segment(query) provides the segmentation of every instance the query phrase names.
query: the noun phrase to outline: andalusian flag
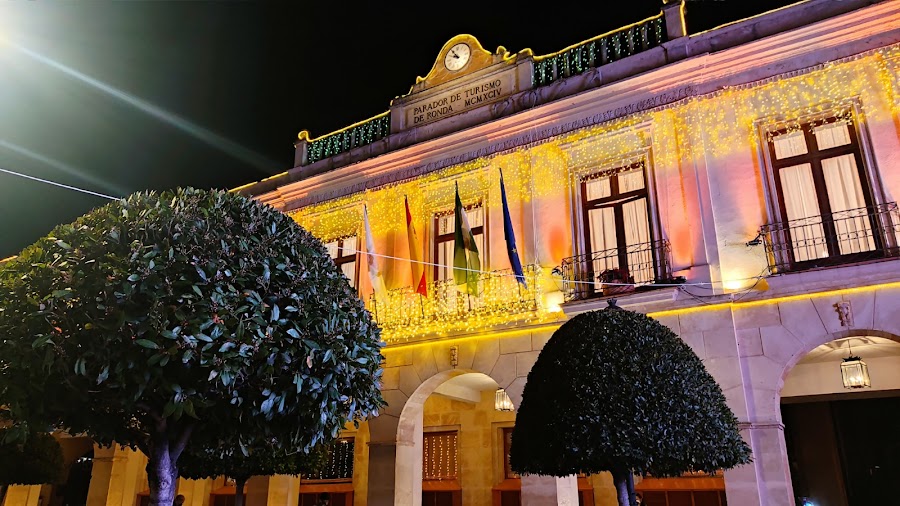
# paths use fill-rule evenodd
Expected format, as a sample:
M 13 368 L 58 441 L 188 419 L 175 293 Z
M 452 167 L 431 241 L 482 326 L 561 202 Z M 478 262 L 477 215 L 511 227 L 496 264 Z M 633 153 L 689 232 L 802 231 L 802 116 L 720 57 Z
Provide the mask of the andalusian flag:
M 479 255 L 471 229 L 468 222 L 467 216 L 460 200 L 457 183 L 455 202 L 455 227 L 454 250 L 454 279 L 458 289 L 471 295 L 478 295 L 478 281 L 481 268 Z
M 427 288 L 425 272 L 422 261 L 422 257 L 421 246 L 413 224 L 412 216 L 409 209 L 408 202 L 405 196 L 406 223 L 409 247 L 409 255 L 412 274 L 412 280 L 415 287 L 415 292 L 427 297 Z

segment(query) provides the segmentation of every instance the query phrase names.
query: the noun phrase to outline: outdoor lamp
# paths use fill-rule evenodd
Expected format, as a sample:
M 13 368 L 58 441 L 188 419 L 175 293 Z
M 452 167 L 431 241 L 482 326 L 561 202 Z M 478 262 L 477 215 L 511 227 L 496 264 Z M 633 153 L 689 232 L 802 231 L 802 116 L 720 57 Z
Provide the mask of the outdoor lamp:
M 495 393 L 495 410 L 500 411 L 514 411 L 515 409 L 513 404 L 511 400 L 503 388 L 498 388 Z
M 869 387 L 871 386 L 867 365 L 859 356 L 850 356 L 843 359 L 841 366 L 841 371 L 844 388 L 855 389 Z

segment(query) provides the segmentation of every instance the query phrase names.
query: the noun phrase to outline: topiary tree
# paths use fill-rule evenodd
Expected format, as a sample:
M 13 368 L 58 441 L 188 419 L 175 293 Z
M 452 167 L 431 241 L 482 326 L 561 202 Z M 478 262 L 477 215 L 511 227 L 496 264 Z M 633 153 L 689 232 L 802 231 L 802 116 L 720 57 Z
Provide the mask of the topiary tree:
M 181 477 L 191 479 L 201 479 L 225 476 L 235 479 L 235 506 L 244 506 L 244 486 L 248 479 L 254 476 L 268 476 L 277 474 L 290 475 L 298 475 L 317 471 L 324 465 L 327 453 L 327 444 L 320 444 L 308 452 L 290 452 L 278 447 L 273 447 L 263 444 L 255 447 L 246 454 L 238 447 L 222 442 L 217 448 L 209 447 L 200 448 L 196 451 L 190 446 L 182 455 L 179 461 L 179 472 Z
M 0 405 L 6 405 L 14 419 L 36 426 L 46 424 L 88 435 L 101 444 L 121 444 L 139 448 L 149 457 L 150 505 L 172 505 L 179 457 L 192 439 L 197 446 L 216 444 L 216 435 L 239 423 L 249 440 L 263 439 L 285 451 L 306 451 L 331 438 L 348 422 L 375 413 L 384 403 L 378 388 L 382 358 L 380 332 L 359 297 L 317 239 L 275 208 L 235 194 L 187 188 L 163 193 L 143 192 L 109 204 L 56 229 L 0 268 Z M 240 436 L 234 444 L 246 445 Z
M 63 473 L 64 461 L 62 451 L 58 441 L 51 435 L 47 433 L 33 433 L 22 442 L 18 437 L 8 437 L 15 429 L 0 429 L 0 503 L 2 505 L 9 485 L 34 485 L 60 482 Z
M 609 308 L 579 314 L 561 326 L 545 345 L 528 375 L 512 438 L 509 463 L 515 472 L 558 476 L 611 471 L 621 506 L 634 505 L 633 474 L 667 477 L 694 471 L 714 472 L 750 462 L 750 450 L 739 434 L 736 417 L 727 405 L 721 389 L 692 350 L 669 329 L 649 316 L 615 307 L 613 299 Z

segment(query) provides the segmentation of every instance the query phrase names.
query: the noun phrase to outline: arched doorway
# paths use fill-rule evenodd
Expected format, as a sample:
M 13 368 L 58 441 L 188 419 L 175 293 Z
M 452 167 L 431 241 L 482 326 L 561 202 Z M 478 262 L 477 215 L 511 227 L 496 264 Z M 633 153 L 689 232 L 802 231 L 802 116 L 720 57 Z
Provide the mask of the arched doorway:
M 495 402 L 498 383 L 488 375 L 477 372 L 452 370 L 438 373 L 422 383 L 408 399 L 400 417 L 397 433 L 397 444 L 395 504 L 407 506 L 457 506 L 461 504 L 492 504 L 494 487 L 505 480 L 506 461 L 504 431 L 514 427 L 515 412 L 496 410 Z
M 895 485 L 900 482 L 900 432 L 892 428 L 900 417 L 900 345 L 893 336 L 868 332 L 839 338 L 818 346 L 802 357 L 786 375 L 781 393 L 781 411 L 792 484 L 797 505 L 851 506 L 858 504 L 894 504 L 899 500 Z M 866 363 L 871 380 L 871 387 L 846 389 L 842 380 L 841 362 L 851 354 L 860 357 Z

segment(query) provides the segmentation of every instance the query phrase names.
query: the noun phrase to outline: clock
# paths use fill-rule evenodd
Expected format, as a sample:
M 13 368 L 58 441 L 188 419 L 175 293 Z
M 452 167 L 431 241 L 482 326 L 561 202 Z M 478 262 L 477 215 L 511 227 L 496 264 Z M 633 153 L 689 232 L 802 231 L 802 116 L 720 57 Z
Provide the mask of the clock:
M 464 43 L 458 43 L 450 48 L 445 57 L 444 63 L 446 68 L 451 71 L 457 71 L 464 67 L 468 62 L 471 55 L 470 47 Z

